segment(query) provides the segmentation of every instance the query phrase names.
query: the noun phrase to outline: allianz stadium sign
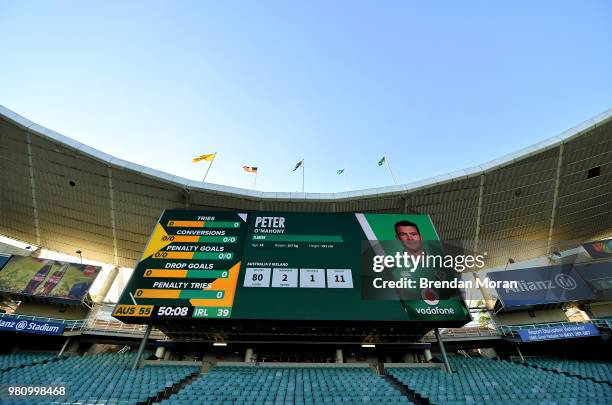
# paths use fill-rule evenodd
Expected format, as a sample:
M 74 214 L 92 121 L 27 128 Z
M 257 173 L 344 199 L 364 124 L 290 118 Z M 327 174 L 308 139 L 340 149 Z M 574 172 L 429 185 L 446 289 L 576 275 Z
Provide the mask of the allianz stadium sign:
M 594 299 L 594 295 L 590 287 L 580 276 L 572 264 L 528 268 L 524 269 L 489 272 L 488 277 L 496 281 L 516 281 L 513 286 L 505 288 L 495 288 L 499 298 L 505 308 L 577 301 Z
M 64 323 L 48 322 L 35 320 L 15 318 L 8 316 L 4 316 L 0 318 L 0 330 L 26 333 L 50 335 L 62 335 L 64 328 Z

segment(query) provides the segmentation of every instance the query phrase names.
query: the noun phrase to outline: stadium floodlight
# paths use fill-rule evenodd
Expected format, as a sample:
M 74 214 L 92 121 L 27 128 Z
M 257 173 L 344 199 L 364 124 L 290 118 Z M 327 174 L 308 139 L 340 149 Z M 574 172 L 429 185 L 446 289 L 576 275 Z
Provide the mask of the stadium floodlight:
M 219 346 L 223 347 L 228 345 L 227 344 L 226 342 L 215 342 L 214 341 L 213 346 Z
M 374 344 L 362 344 L 361 347 L 364 348 L 374 348 L 377 346 Z

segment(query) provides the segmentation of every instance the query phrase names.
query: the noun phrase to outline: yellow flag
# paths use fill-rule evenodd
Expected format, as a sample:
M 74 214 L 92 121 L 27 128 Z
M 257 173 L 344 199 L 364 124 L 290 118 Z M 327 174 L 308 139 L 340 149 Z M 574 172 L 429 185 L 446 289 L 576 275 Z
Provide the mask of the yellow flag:
M 196 163 L 200 161 L 205 160 L 211 162 L 213 161 L 216 156 L 216 153 L 212 153 L 214 154 L 207 154 L 195 157 L 192 160 L 193 163 Z

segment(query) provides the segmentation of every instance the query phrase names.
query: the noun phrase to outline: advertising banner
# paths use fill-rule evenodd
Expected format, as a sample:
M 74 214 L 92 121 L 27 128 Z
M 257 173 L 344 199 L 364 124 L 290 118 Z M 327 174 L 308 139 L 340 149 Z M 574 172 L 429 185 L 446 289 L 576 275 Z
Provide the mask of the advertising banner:
M 594 294 L 588 285 L 575 270 L 572 264 L 560 265 L 491 272 L 487 273 L 490 279 L 496 281 L 512 281 L 512 286 L 505 288 L 496 288 L 498 296 L 505 308 L 520 307 L 541 304 L 561 303 L 574 301 L 589 300 L 594 299 Z
M 607 240 L 602 240 L 591 242 L 587 242 L 582 245 L 592 258 L 596 259 L 605 258 L 612 258 L 612 238 Z
M 607 300 L 612 299 L 612 262 L 601 262 L 599 263 L 593 263 L 576 266 L 575 267 L 576 272 L 589 284 L 595 295 L 598 300 Z
M 591 324 L 574 324 L 572 325 L 564 325 L 536 328 L 523 329 L 518 332 L 522 341 L 525 342 L 530 342 L 561 339 L 600 336 L 599 332 L 595 325 Z
M 0 330 L 26 333 L 50 335 L 61 335 L 64 330 L 64 323 L 49 322 L 34 320 L 21 319 L 10 317 L 0 317 Z

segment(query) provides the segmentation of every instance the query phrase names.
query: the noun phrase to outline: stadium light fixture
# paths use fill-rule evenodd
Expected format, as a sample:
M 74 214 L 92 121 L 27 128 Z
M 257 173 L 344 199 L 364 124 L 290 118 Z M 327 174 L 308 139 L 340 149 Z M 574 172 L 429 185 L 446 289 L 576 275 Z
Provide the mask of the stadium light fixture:
M 364 348 L 374 348 L 377 346 L 374 344 L 362 344 L 361 347 Z
M 227 343 L 225 342 L 215 342 L 214 341 L 213 346 L 218 346 L 223 347 L 227 346 Z

